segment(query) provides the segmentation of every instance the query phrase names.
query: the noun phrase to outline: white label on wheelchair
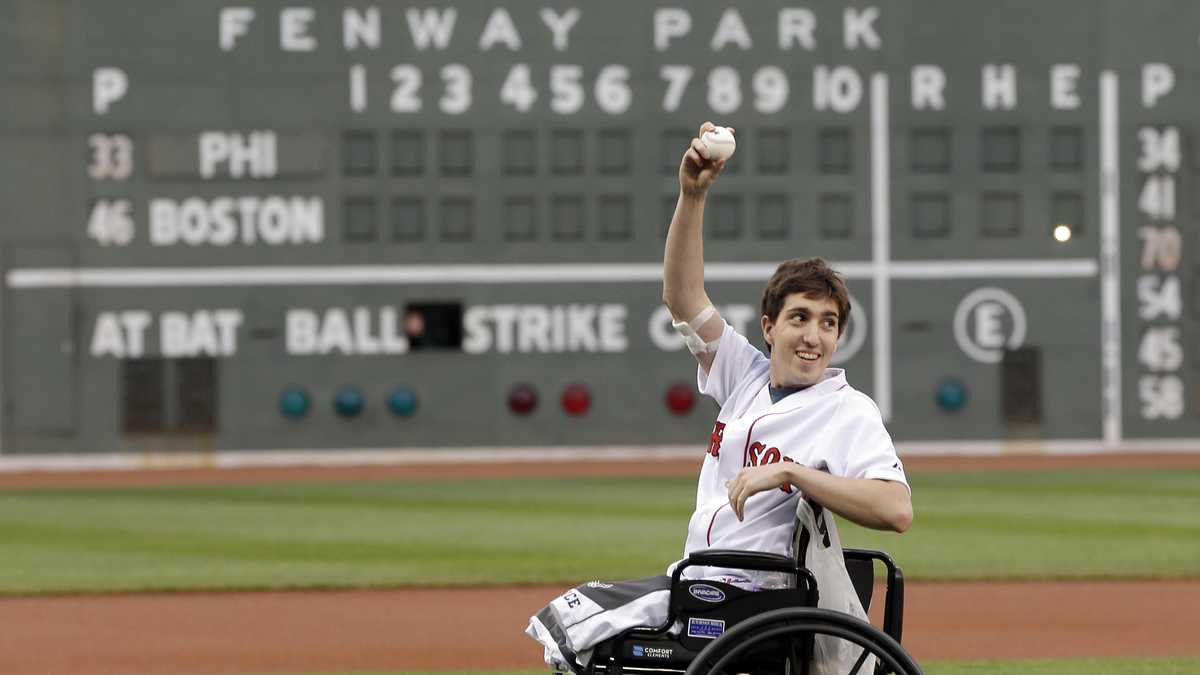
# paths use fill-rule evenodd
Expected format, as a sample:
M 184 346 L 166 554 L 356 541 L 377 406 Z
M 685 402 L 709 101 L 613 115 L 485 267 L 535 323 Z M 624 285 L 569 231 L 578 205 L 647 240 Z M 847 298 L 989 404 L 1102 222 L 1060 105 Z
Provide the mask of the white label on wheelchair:
M 708 639 L 714 639 L 722 635 L 725 629 L 725 620 L 720 620 L 690 617 L 688 621 L 687 636 Z
M 650 647 L 639 645 L 632 645 L 632 654 L 634 657 L 660 659 L 670 659 L 674 653 L 674 649 L 666 648 Z

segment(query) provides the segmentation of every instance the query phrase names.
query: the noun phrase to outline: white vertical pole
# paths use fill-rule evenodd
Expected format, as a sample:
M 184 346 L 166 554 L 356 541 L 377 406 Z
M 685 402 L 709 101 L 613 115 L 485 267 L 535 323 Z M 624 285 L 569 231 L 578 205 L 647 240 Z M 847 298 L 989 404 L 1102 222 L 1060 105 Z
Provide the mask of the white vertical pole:
M 4 328 L 7 324 L 5 315 L 7 310 L 4 304 L 9 287 L 7 270 L 5 270 L 4 275 L 0 282 L 0 455 L 3 455 L 5 424 L 6 391 L 4 385 L 7 375 L 5 353 L 7 346 L 7 341 Z M 0 251 L 0 268 L 4 267 L 5 256 Z
M 1120 224 L 1119 216 L 1120 194 L 1118 79 L 1114 71 L 1103 71 L 1100 77 L 1100 199 L 1101 203 L 1100 242 L 1101 322 L 1103 424 L 1104 441 L 1107 448 L 1116 448 L 1122 441 L 1121 309 L 1120 304 Z
M 890 165 L 888 83 L 887 74 L 875 73 L 871 79 L 871 214 L 872 238 L 873 294 L 874 398 L 885 421 L 892 417 L 892 373 L 890 319 Z

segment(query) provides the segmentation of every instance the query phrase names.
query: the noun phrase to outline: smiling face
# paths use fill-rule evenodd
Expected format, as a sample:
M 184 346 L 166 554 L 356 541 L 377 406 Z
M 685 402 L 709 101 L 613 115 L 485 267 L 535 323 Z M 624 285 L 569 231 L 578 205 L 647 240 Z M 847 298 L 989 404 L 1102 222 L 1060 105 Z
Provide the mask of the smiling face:
M 803 293 L 792 293 L 787 296 L 777 317 L 773 320 L 764 315 L 761 319 L 764 339 L 771 348 L 770 359 L 771 386 L 807 386 L 821 381 L 836 349 L 839 335 L 839 322 L 838 305 L 832 297 L 818 297 Z

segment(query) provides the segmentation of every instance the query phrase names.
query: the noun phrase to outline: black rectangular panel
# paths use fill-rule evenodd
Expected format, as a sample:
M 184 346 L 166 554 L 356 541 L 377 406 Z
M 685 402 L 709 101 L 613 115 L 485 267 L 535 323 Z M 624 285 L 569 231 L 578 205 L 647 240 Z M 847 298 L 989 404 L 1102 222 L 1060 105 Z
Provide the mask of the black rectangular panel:
M 122 364 L 121 396 L 122 408 L 122 431 L 127 434 L 160 433 L 166 429 L 166 403 L 164 395 L 165 361 L 160 358 L 125 359 Z
M 1009 425 L 1033 425 L 1040 424 L 1042 419 L 1041 385 L 1041 349 L 1031 346 L 1005 351 L 1002 361 L 1001 371 L 1003 418 Z
M 177 417 L 175 427 L 177 431 L 185 433 L 215 433 L 218 429 L 218 371 L 217 360 L 213 358 L 177 359 L 174 364 L 176 369 L 175 386 L 176 393 Z

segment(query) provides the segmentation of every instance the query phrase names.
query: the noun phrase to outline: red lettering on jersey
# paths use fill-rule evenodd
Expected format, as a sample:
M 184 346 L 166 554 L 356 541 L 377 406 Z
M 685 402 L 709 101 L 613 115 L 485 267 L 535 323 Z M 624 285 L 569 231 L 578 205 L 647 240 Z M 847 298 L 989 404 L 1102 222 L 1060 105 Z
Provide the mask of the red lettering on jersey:
M 710 444 L 706 453 L 715 458 L 719 458 L 720 447 L 723 439 L 723 432 L 725 428 L 726 424 L 719 421 L 715 422 L 713 431 L 710 437 Z
M 745 464 L 745 466 L 750 467 L 758 466 L 761 455 L 765 447 L 762 443 L 756 441 L 749 447 Z
M 781 461 L 795 463 L 794 459 L 782 455 L 781 451 L 776 447 L 766 447 L 763 443 L 756 441 L 747 448 L 747 457 L 745 466 L 750 467 L 773 464 L 781 462 Z M 793 486 L 789 484 L 784 484 L 778 489 L 787 494 L 791 494 L 793 490 Z
M 755 441 L 748 449 L 746 466 L 750 467 L 777 463 L 781 460 L 781 454 L 777 447 L 773 447 L 767 448 L 763 443 Z

